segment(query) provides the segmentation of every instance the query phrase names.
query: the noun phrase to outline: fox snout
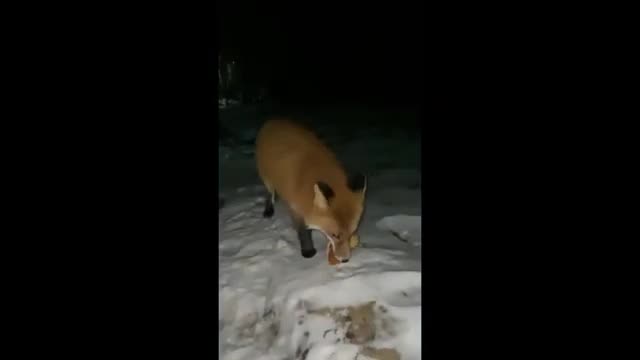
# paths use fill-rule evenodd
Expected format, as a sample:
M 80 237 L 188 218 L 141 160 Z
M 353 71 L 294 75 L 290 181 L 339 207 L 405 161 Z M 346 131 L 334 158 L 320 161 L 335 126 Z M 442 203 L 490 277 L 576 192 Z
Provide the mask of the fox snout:
M 335 244 L 336 246 L 334 250 L 336 259 L 342 263 L 347 263 L 350 259 L 351 254 L 351 250 L 348 243 L 347 243 L 343 241 L 341 242 L 336 242 Z

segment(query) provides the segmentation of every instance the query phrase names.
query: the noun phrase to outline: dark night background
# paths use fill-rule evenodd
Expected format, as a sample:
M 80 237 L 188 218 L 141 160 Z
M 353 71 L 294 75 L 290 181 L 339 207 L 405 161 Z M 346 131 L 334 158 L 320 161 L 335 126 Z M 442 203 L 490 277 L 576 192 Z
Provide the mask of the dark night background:
M 425 47 L 424 13 L 420 4 L 390 4 L 347 7 L 343 5 L 294 3 L 284 4 L 265 2 L 238 1 L 219 3 L 217 12 L 219 47 L 223 52 L 236 54 L 246 66 L 244 77 L 247 83 L 267 83 L 272 96 L 280 103 L 344 103 L 410 105 L 420 104 L 423 100 Z

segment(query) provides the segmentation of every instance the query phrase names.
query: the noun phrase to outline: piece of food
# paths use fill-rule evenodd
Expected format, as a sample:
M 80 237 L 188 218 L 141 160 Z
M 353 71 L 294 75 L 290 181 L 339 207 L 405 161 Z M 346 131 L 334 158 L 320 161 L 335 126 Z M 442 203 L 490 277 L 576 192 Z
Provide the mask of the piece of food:
M 350 238 L 349 242 L 351 249 L 352 249 L 358 246 L 360 241 L 359 238 L 360 237 L 356 234 L 355 234 Z

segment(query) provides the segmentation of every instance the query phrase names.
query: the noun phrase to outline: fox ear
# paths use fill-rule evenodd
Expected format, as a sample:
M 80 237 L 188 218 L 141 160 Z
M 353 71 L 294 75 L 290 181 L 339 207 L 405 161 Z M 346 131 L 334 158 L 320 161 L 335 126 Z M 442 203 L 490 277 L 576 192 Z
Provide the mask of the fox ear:
M 319 180 L 314 186 L 314 206 L 315 206 L 321 209 L 325 209 L 328 208 L 330 199 L 335 196 L 333 189 L 327 184 Z
M 354 174 L 350 175 L 348 179 L 348 184 L 347 184 L 350 190 L 355 193 L 360 193 L 364 194 L 366 192 L 367 184 L 367 176 L 361 173 L 356 173 Z

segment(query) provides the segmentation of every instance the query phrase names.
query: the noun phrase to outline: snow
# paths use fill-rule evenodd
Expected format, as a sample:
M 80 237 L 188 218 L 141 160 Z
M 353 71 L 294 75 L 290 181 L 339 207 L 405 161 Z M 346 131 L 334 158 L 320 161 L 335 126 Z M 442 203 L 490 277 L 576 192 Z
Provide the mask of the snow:
M 370 130 L 368 136 L 359 135 L 358 140 L 340 138 L 339 131 L 332 135 L 330 127 L 325 124 L 324 132 L 328 142 L 344 160 L 346 167 L 356 166 L 369 174 L 366 208 L 359 232 L 361 243 L 348 263 L 329 266 L 325 252 L 326 239 L 318 232 L 312 232 L 318 255 L 308 260 L 301 256 L 295 231 L 281 203 L 275 202 L 275 216 L 269 219 L 263 218 L 264 190 L 256 173 L 252 145 L 244 138 L 238 146 L 221 148 L 220 167 L 220 194 L 226 201 L 219 214 L 219 300 L 220 358 L 226 360 L 261 360 L 304 359 L 308 360 L 397 359 L 387 354 L 396 352 L 402 360 L 421 359 L 421 211 L 419 141 L 415 136 L 412 141 L 406 134 Z M 260 124 L 249 114 L 243 122 L 234 120 L 226 125 L 238 134 L 254 134 Z M 363 354 L 365 347 L 379 355 Z

